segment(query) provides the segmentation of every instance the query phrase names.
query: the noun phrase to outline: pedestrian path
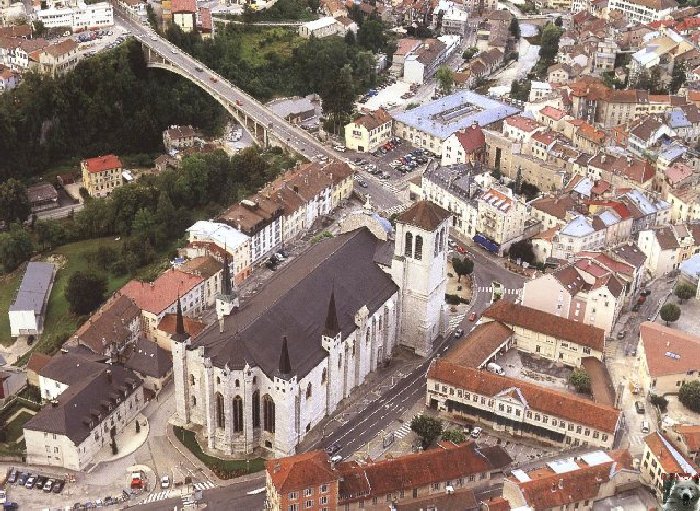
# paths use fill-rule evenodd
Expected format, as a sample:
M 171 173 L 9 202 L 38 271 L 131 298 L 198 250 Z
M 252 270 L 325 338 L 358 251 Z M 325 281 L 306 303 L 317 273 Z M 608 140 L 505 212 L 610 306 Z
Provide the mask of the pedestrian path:
M 404 423 L 395 433 L 395 437 L 400 439 L 403 438 L 410 433 L 411 433 L 411 424 L 412 420 L 419 414 L 415 414 L 412 418 L 412 419 Z
M 170 492 L 170 490 L 167 490 L 163 491 L 149 494 L 147 498 L 142 502 L 142 504 L 160 501 L 163 500 L 167 498 Z
M 207 481 L 194 483 L 193 487 L 194 486 L 195 490 L 200 491 L 215 488 L 216 486 L 212 481 L 206 480 Z

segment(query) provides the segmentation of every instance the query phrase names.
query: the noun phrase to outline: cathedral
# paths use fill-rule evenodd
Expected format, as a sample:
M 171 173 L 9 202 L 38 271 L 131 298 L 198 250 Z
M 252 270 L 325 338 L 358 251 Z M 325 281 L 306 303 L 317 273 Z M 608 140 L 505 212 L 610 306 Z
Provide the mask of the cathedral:
M 327 416 L 380 365 L 389 361 L 396 346 L 403 345 L 424 357 L 431 352 L 435 338 L 446 333 L 448 321 L 445 300 L 447 268 L 447 236 L 450 214 L 435 204 L 421 200 L 397 217 L 394 238 L 379 238 L 366 225 L 319 242 L 279 269 L 267 283 L 241 307 L 231 285 L 229 265 L 225 265 L 223 291 L 216 301 L 217 321 L 191 340 L 179 321 L 172 339 L 173 373 L 177 406 L 177 421 L 186 426 L 202 426 L 210 449 L 229 455 L 260 453 L 277 457 L 295 454 L 297 445 L 314 426 Z

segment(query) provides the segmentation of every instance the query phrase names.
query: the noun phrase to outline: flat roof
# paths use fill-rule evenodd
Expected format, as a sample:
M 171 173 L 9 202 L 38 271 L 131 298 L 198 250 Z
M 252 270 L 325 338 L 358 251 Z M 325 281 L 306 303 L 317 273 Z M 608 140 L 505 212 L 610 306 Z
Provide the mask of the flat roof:
M 476 123 L 480 126 L 484 127 L 507 118 L 520 112 L 519 109 L 498 101 L 467 90 L 463 90 L 451 95 L 430 102 L 416 108 L 398 113 L 393 116 L 395 121 L 401 122 L 429 134 L 444 140 L 452 134 Z
M 52 263 L 40 262 L 29 262 L 18 293 L 15 301 L 9 308 L 10 311 L 24 311 L 31 310 L 36 314 L 40 314 L 46 297 L 50 290 L 55 268 Z

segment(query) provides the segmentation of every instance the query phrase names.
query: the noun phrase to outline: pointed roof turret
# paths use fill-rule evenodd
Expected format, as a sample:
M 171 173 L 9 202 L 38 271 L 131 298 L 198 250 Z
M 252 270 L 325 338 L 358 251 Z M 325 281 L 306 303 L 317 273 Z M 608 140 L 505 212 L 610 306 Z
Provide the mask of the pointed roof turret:
M 289 375 L 291 372 L 291 367 L 288 350 L 288 343 L 286 335 L 283 336 L 282 349 L 280 355 L 279 361 L 279 365 L 278 369 L 281 376 Z
M 224 261 L 222 289 L 222 294 L 228 296 L 232 295 L 231 276 L 227 249 L 224 252 Z
M 340 331 L 339 324 L 337 316 L 336 304 L 335 302 L 334 291 L 332 291 L 331 295 L 323 332 L 323 336 L 332 338 L 336 336 Z
M 176 327 L 175 333 L 171 335 L 171 340 L 178 342 L 183 342 L 189 339 L 190 335 L 186 331 L 184 325 L 184 320 L 182 310 L 180 297 L 178 297 L 177 304 Z

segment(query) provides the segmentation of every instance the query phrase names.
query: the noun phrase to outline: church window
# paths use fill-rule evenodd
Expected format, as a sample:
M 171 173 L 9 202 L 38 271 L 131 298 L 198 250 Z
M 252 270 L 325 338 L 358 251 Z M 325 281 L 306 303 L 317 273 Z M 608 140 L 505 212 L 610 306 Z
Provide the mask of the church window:
M 196 398 L 195 396 L 191 396 L 191 403 L 193 407 L 196 407 Z
M 243 404 L 242 400 L 240 396 L 236 396 L 233 400 L 232 406 L 233 424 L 233 432 L 243 432 Z
M 257 381 L 256 377 L 254 376 L 252 380 L 252 384 L 255 385 L 256 385 Z
M 269 433 L 275 433 L 275 404 L 273 400 L 268 394 L 263 397 L 263 414 L 264 430 Z
M 252 419 L 253 427 L 260 427 L 260 394 L 259 390 L 254 390 L 252 397 Z
M 370 342 L 370 329 L 368 328 L 366 332 L 366 335 L 365 340 L 367 344 Z
M 306 394 L 306 398 L 309 399 L 312 397 L 312 387 L 311 382 L 309 382 L 307 387 Z
M 225 427 L 225 414 L 224 399 L 220 392 L 216 392 L 216 415 L 217 425 L 220 429 Z
M 338 369 L 340 369 L 342 365 L 342 354 L 338 356 Z
M 237 378 L 235 381 L 235 386 L 236 388 L 240 388 L 240 382 Z
M 195 378 L 193 374 L 191 374 L 190 377 L 190 383 L 193 387 L 195 384 Z
M 217 375 L 216 380 L 217 385 L 220 385 L 221 381 L 220 383 L 220 377 L 218 376 Z
M 327 375 L 327 369 L 325 368 L 323 368 L 321 379 L 321 385 L 323 385 L 326 383 Z
M 445 233 L 445 228 L 443 227 L 440 232 L 439 239 L 439 244 L 441 252 L 443 249 L 444 251 L 445 241 L 444 243 Z
M 414 256 L 416 260 L 422 260 L 423 240 L 422 236 L 416 236 L 415 243 L 415 252 Z
M 412 257 L 413 253 L 413 237 L 412 233 L 408 232 L 407 232 L 405 236 L 405 246 L 404 253 L 405 257 Z

